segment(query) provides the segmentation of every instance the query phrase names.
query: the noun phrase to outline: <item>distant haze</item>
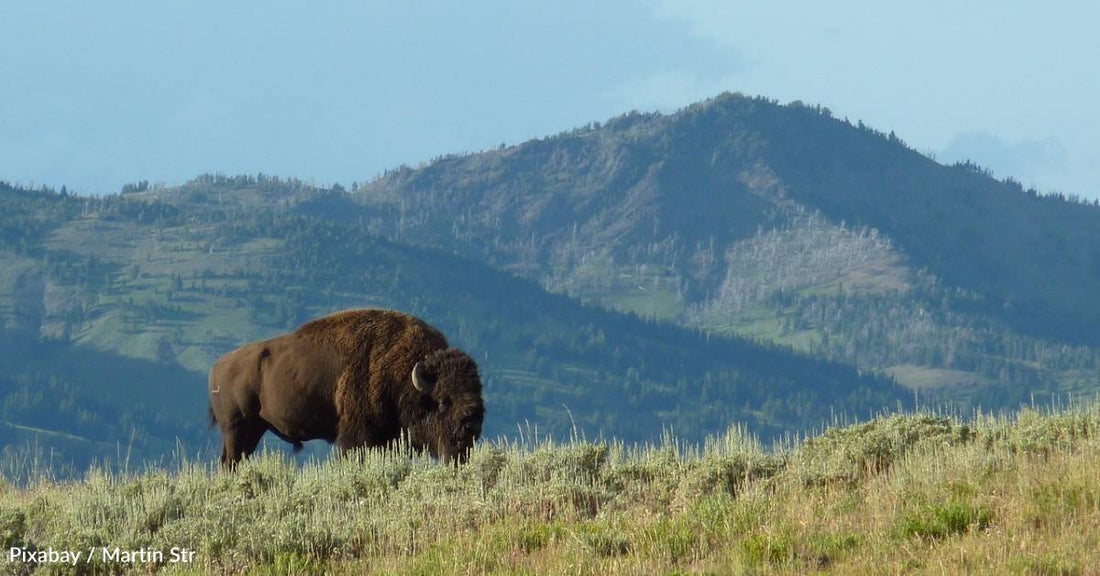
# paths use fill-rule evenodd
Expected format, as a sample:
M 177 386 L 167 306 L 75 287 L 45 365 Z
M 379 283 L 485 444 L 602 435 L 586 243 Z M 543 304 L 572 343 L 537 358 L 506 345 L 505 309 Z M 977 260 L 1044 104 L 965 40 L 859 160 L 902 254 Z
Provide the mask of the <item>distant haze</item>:
M 468 3 L 326 2 L 29 2 L 0 4 L 0 80 L 0 179 L 92 193 L 116 192 L 125 183 L 144 179 L 176 184 L 203 172 L 279 174 L 323 183 L 365 181 L 387 168 L 424 161 L 440 154 L 483 149 L 554 133 L 634 109 L 670 111 L 726 90 L 826 105 L 838 116 L 861 120 L 947 162 L 968 159 L 1042 190 L 1100 198 L 1100 74 L 1094 70 L 1100 58 L 1100 7 L 1083 1 L 1049 4 L 1009 1 L 892 3 L 870 2 L 722 2 L 715 0 L 593 3 L 568 1 L 551 3 L 481 2 Z

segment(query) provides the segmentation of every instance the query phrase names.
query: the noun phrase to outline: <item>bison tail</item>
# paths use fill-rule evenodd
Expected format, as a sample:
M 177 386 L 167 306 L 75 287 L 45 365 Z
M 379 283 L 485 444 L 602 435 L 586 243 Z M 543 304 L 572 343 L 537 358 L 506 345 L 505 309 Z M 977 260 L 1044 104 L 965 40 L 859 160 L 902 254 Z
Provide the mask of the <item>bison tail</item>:
M 212 403 L 208 405 L 209 428 L 213 428 L 217 424 L 217 420 L 213 409 Z

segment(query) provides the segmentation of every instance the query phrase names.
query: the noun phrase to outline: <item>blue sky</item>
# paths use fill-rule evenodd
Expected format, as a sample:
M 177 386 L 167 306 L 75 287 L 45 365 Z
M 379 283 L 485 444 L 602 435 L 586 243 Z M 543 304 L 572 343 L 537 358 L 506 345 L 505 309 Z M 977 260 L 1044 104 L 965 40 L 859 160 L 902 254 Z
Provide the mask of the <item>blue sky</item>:
M 1088 2 L 743 2 L 692 0 L 602 3 L 440 2 L 123 2 L 105 1 L 4 2 L 0 7 L 0 179 L 103 193 L 140 179 L 176 185 L 202 172 L 278 174 L 326 183 L 362 181 L 400 163 L 415 164 L 440 154 L 481 149 L 554 133 L 634 109 L 670 111 L 726 90 L 826 105 L 836 113 L 897 134 L 915 148 L 949 162 L 967 157 L 1040 189 L 1100 198 L 1100 71 L 1100 8 Z

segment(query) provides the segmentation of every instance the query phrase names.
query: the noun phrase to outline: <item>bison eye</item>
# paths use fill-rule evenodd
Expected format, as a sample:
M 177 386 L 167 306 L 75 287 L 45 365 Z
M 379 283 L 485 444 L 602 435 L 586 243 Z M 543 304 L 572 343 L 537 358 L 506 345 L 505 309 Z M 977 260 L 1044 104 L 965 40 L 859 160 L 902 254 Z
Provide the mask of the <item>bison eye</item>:
M 451 406 L 451 400 L 446 398 L 445 398 L 439 402 L 439 412 L 444 412 L 448 410 Z

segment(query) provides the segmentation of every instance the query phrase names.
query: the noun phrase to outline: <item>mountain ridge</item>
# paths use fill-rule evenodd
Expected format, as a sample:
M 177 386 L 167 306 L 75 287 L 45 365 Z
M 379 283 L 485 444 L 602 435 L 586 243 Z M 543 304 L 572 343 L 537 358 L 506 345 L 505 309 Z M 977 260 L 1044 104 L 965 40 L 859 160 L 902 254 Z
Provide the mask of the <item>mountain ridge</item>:
M 1089 248 L 1088 240 L 1100 237 L 1100 207 L 1027 192 L 1011 180 L 1000 183 L 968 166 L 944 167 L 905 146 L 900 139 L 833 118 L 826 110 L 728 94 L 670 115 L 628 114 L 596 127 L 521 144 L 504 150 L 444 158 L 422 168 L 392 171 L 356 190 L 363 203 L 385 206 L 400 198 L 402 235 L 411 226 L 421 239 L 486 245 L 466 238 L 416 211 L 431 212 L 431 207 L 453 216 L 458 226 L 491 226 L 497 219 L 521 223 L 546 217 L 548 205 L 568 214 L 553 226 L 522 226 L 544 243 L 562 243 L 549 229 L 573 228 L 592 245 L 611 245 L 613 257 L 623 258 L 623 238 L 644 231 L 650 240 L 677 241 L 683 251 L 713 240 L 724 246 L 752 234 L 759 225 L 774 225 L 775 211 L 795 200 L 835 221 L 874 228 L 892 237 L 910 257 L 952 285 L 985 295 L 989 308 L 1025 304 L 1026 310 L 1011 317 L 1016 328 L 1077 343 L 1098 343 L 1094 327 L 1100 319 L 1100 308 L 1087 296 L 1100 292 L 1100 245 Z M 512 256 L 518 269 L 525 269 L 523 237 L 503 237 L 516 244 L 491 256 Z M 594 187 L 620 205 L 592 215 Z M 531 196 L 525 213 L 507 203 L 506 195 Z M 579 147 L 588 160 L 571 164 Z M 696 278 L 704 292 L 714 279 Z M 462 202 L 470 202 L 484 214 L 482 219 Z M 936 234 L 928 234 L 929 222 L 940 222 Z M 1019 285 L 1000 286 L 1015 277 Z M 380 224 L 379 233 L 395 234 Z M 593 163 L 604 170 L 588 170 Z
M 898 137 L 832 117 L 828 109 L 729 94 L 666 115 L 633 113 L 577 130 L 496 150 L 444 157 L 417 169 L 399 168 L 355 189 L 353 198 L 376 213 L 363 224 L 377 234 L 450 249 L 534 279 L 548 289 L 604 305 L 718 331 L 760 337 L 871 369 L 891 371 L 925 365 L 927 380 L 941 381 L 944 371 L 969 375 L 951 384 L 1007 382 L 1018 399 L 1037 389 L 1056 394 L 1097 388 L 1099 303 L 1092 296 L 1100 287 L 1100 204 L 1026 190 L 1013 180 L 997 181 L 972 163 L 942 166 L 907 147 Z M 813 306 L 851 307 L 840 294 L 855 287 L 874 308 L 884 300 L 903 324 L 921 324 L 923 311 L 938 310 L 936 343 L 923 332 L 891 347 L 909 352 L 877 355 L 891 362 L 863 362 L 854 346 L 872 345 L 859 327 L 813 317 Z M 1070 372 L 1047 375 L 1031 359 L 1055 357 L 1064 345 L 1092 358 Z M 793 269 L 779 282 L 764 282 L 792 262 L 805 262 L 820 270 L 825 257 L 842 273 L 827 281 Z M 757 274 L 742 274 L 746 246 L 757 244 L 776 256 Z M 742 287 L 757 295 L 730 309 L 731 286 Z M 843 255 L 814 247 L 839 240 L 852 251 Z M 875 245 L 871 260 L 856 250 Z M 923 289 L 904 295 L 918 277 Z M 920 374 L 906 384 L 924 387 Z
M 292 329 L 306 319 L 346 307 L 395 307 L 423 316 L 483 363 L 492 434 L 531 422 L 554 434 L 608 434 L 645 442 L 671 427 L 689 441 L 739 422 L 768 437 L 814 428 L 839 412 L 860 417 L 922 399 L 984 409 L 1011 408 L 1029 400 L 1071 398 L 1100 391 L 1100 351 L 1093 339 L 1093 275 L 1088 239 L 1100 237 L 1100 209 L 993 180 L 971 165 L 941 166 L 907 148 L 899 138 L 830 117 L 828 109 L 727 94 L 669 115 L 633 113 L 562 134 L 480 153 L 445 156 L 415 169 L 402 166 L 359 186 L 322 188 L 279 177 L 204 175 L 176 188 L 129 185 L 122 195 L 97 198 L 0 186 L 0 308 L 6 338 L 143 362 L 180 372 L 162 384 L 198 381 L 176 407 L 202 405 L 202 373 L 217 356 L 238 344 Z M 32 428 L 27 392 L 42 380 L 74 398 L 72 375 L 35 372 L 11 347 L 0 365 L 0 409 L 9 423 Z M 143 429 L 182 420 L 170 410 L 136 424 Z M 190 441 L 205 442 L 204 434 L 181 424 Z M 119 390 L 95 374 L 97 390 Z M 143 446 L 153 451 L 165 438 L 151 438 Z
M 174 204 L 147 194 L 61 200 L 73 204 L 25 257 L 29 268 L 0 287 L 32 283 L 43 288 L 20 293 L 18 309 L 38 307 L 31 317 L 5 319 L 9 338 L 62 359 L 66 350 L 101 353 L 106 364 L 125 356 L 177 374 L 162 381 L 142 377 L 153 396 L 183 395 L 159 407 L 146 402 L 130 422 L 140 430 L 135 451 L 155 458 L 173 429 L 190 445 L 208 442 L 197 415 L 206 398 L 203 371 L 217 356 L 243 342 L 290 330 L 306 319 L 339 309 L 367 306 L 398 308 L 417 314 L 437 326 L 482 363 L 489 414 L 486 434 L 504 434 L 527 421 L 552 434 L 612 435 L 630 441 L 654 440 L 670 428 L 689 441 L 741 421 L 767 437 L 823 423 L 836 411 L 864 415 L 907 402 L 908 395 L 887 377 L 860 373 L 851 367 L 798 355 L 782 347 L 723 337 L 588 306 L 481 263 L 432 248 L 403 244 L 363 233 L 355 226 L 296 213 L 290 203 L 267 210 L 233 207 L 218 210 L 209 195 L 237 184 L 199 181 L 189 190 L 168 191 Z M 111 375 L 60 373 L 35 369 L 37 381 L 26 375 L 33 367 L 7 346 L 0 400 L 10 425 L 74 434 L 73 423 L 62 419 L 43 426 L 41 405 L 20 400 L 42 379 L 59 382 L 52 390 L 76 404 L 84 387 L 125 405 L 125 380 Z M 302 198 L 306 206 L 318 197 L 314 190 Z M 250 180 L 237 183 L 252 188 L 263 186 Z M 288 188 L 277 196 L 286 199 L 295 193 Z M 110 431 L 104 438 L 89 438 L 110 445 Z

